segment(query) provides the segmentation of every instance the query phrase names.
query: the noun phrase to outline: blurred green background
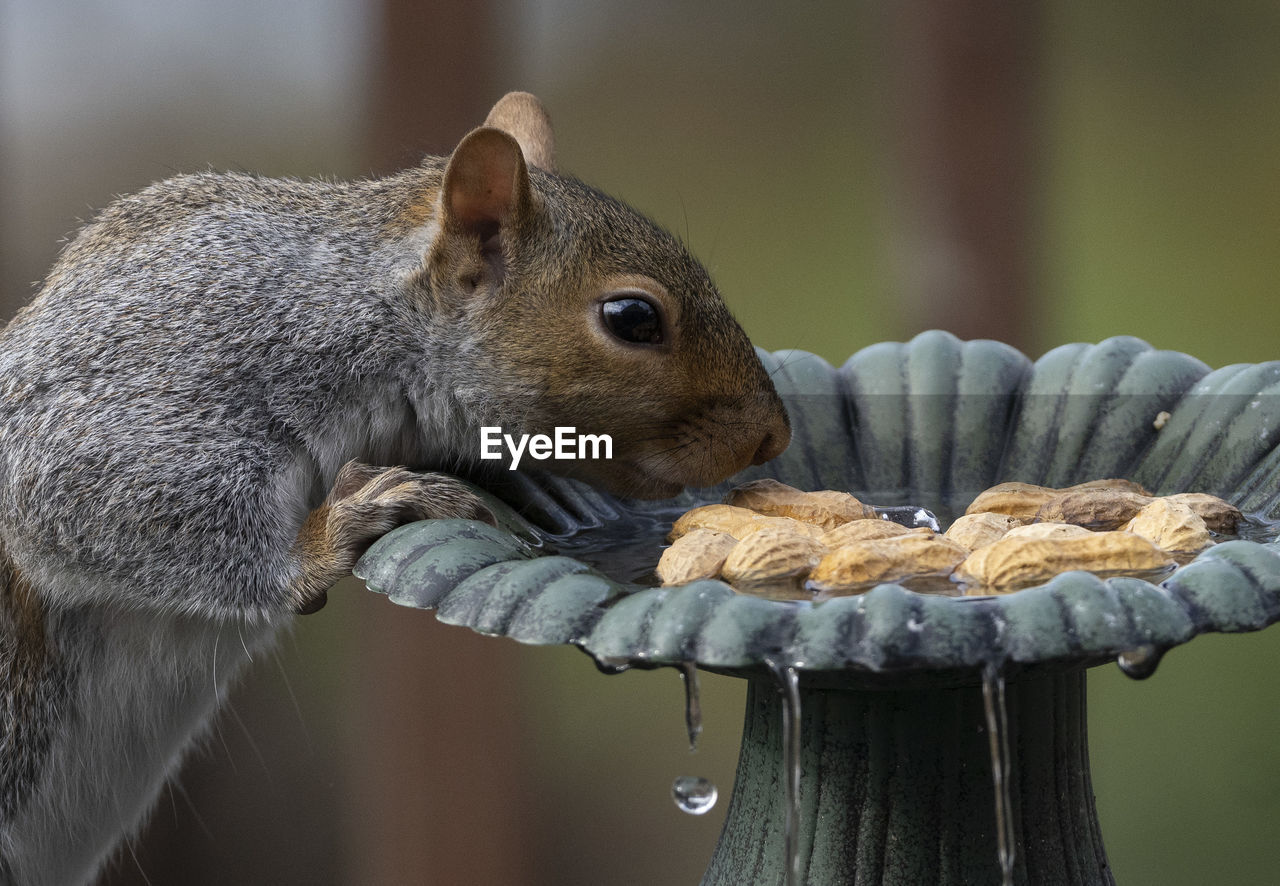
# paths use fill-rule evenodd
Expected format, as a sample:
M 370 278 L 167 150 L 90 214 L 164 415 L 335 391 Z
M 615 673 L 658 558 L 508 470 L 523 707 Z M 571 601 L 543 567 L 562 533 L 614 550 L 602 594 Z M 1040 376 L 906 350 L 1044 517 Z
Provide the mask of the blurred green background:
M 407 14 L 403 3 L 109 2 L 69 5 L 0 0 L 0 279 L 9 312 L 29 298 L 66 232 L 112 197 L 178 171 L 240 167 L 270 174 L 356 176 L 447 150 L 510 87 L 537 92 L 555 117 L 562 168 L 627 200 L 687 239 L 754 340 L 765 348 L 801 347 L 837 363 L 862 346 L 937 326 L 1010 339 L 1035 357 L 1056 344 L 1130 334 L 1218 365 L 1279 358 L 1280 172 L 1280 6 L 1261 0 L 1018 3 L 676 2 L 423 3 Z M 423 614 L 395 610 L 352 585 L 255 669 L 144 833 L 113 867 L 112 882 L 668 884 L 695 883 L 713 846 L 732 780 L 743 689 L 734 680 L 704 677 L 705 741 L 693 758 L 684 747 L 681 686 L 674 671 L 603 677 L 576 651 L 524 649 L 440 626 Z M 1120 884 L 1274 884 L 1280 862 L 1279 633 L 1252 635 L 1202 638 L 1170 654 L 1153 679 L 1133 683 L 1108 666 L 1090 672 L 1090 729 L 1095 790 L 1110 858 Z M 1014 209 L 976 248 L 1014 255 L 1003 304 L 982 301 L 982 262 L 968 254 L 944 203 L 967 183 Z M 1001 118 L 1017 160 L 1006 168 L 998 149 L 979 180 L 947 165 L 950 137 L 993 128 L 983 107 L 964 102 L 1009 87 L 1015 103 Z M 666 795 L 672 777 L 703 773 L 721 785 L 721 809 L 701 819 L 679 814 Z M 967 15 L 982 26 L 959 36 L 964 63 L 939 74 L 929 40 L 950 40 Z M 1016 50 L 993 75 L 983 49 L 1003 35 Z

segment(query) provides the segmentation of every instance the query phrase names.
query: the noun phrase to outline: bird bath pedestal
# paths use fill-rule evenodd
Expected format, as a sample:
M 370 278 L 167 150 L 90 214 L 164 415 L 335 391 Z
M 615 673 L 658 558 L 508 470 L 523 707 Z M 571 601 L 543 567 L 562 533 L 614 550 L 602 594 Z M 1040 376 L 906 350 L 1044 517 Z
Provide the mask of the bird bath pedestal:
M 800 351 L 761 354 L 791 412 L 795 440 L 786 454 L 719 487 L 659 503 L 622 502 L 570 481 L 518 476 L 493 500 L 502 528 L 466 521 L 434 521 L 401 527 L 375 544 L 356 567 L 370 588 L 403 605 L 436 609 L 439 620 L 530 643 L 577 645 L 604 665 L 696 667 L 749 680 L 742 747 L 732 799 L 704 884 L 783 884 L 793 857 L 796 883 L 829 884 L 1101 884 L 1112 883 L 1096 816 L 1089 772 L 1084 693 L 1086 668 L 1117 659 L 1133 677 L 1149 675 L 1165 651 L 1204 632 L 1260 630 L 1280 618 L 1280 548 L 1270 527 L 1280 514 L 1280 362 L 1210 369 L 1188 355 L 1158 351 L 1132 337 L 1057 348 L 1034 363 L 1008 346 L 935 332 L 863 349 L 838 369 Z M 1008 479 L 1057 487 L 1104 477 L 1127 477 L 1160 494 L 1197 490 L 1226 497 L 1253 519 L 1253 537 L 1216 544 L 1160 582 L 1067 573 L 1041 586 L 998 597 L 969 598 L 919 594 L 894 584 L 823 602 L 770 600 L 736 593 L 718 580 L 654 589 L 636 581 L 653 566 L 673 515 L 720 496 L 728 486 L 764 475 L 807 489 L 846 489 L 877 505 L 914 504 L 954 515 L 982 489 Z
M 856 691 L 833 689 L 801 690 L 800 697 L 802 746 L 798 838 L 799 883 L 963 884 L 1001 882 L 990 746 L 982 688 L 970 687 Z M 1111 882 L 1094 809 L 1086 746 L 1083 669 L 1010 681 L 1006 690 L 1009 810 L 1014 882 L 1034 884 L 1094 884 Z M 704 884 L 782 883 L 785 870 L 784 840 L 786 811 L 782 798 L 782 697 L 766 682 L 750 683 L 748 709 L 731 810 Z

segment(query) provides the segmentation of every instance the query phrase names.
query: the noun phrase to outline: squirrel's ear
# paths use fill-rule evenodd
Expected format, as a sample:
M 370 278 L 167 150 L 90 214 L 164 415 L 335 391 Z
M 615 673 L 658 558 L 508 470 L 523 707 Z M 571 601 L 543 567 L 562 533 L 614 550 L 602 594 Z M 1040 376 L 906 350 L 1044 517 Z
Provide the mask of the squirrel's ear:
M 502 226 L 522 215 L 529 209 L 532 200 L 526 165 L 519 145 L 511 135 L 495 128 L 483 127 L 471 132 L 461 141 L 451 156 L 445 172 L 441 192 L 444 228 L 478 237 L 487 250 L 493 250 Z
M 490 111 L 483 125 L 501 130 L 511 135 L 517 140 L 527 163 L 548 172 L 555 172 L 554 141 L 550 117 L 542 103 L 532 94 L 525 92 L 510 92 L 501 98 Z

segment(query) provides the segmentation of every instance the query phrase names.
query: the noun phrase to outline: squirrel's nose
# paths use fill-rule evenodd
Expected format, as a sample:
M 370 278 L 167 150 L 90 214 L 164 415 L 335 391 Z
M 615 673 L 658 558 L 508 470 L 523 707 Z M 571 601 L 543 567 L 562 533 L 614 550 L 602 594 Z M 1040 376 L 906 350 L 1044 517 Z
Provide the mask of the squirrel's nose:
M 773 427 L 768 430 L 760 443 L 752 460 L 752 464 L 760 465 L 780 455 L 789 446 L 791 434 L 789 421 L 784 410 L 780 410 Z

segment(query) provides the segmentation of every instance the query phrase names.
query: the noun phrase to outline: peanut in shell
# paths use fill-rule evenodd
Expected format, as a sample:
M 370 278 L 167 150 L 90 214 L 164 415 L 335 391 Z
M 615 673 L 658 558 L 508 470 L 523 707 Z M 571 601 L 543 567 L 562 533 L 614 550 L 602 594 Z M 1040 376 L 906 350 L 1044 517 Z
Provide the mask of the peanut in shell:
M 718 576 L 729 553 L 740 542 L 729 534 L 707 529 L 694 529 L 684 534 L 663 552 L 656 568 L 656 572 L 664 587 L 703 579 L 710 579 Z
M 1082 482 L 1069 487 L 1061 488 L 1058 492 L 1069 492 L 1100 488 L 1121 489 L 1151 498 L 1151 494 L 1147 489 L 1137 482 L 1122 478 L 1106 478 Z
M 873 510 L 848 493 L 832 490 L 805 492 L 772 479 L 765 478 L 744 484 L 730 491 L 725 498 L 725 504 L 749 509 L 763 515 L 794 518 L 829 530 L 848 522 L 877 516 Z
M 1039 507 L 1059 493 L 1057 490 L 1031 484 L 1016 482 L 1005 482 L 989 488 L 980 493 L 966 509 L 966 515 L 980 513 L 993 513 L 1007 515 L 1018 519 L 1022 522 L 1029 522 L 1034 519 Z
M 1242 512 L 1232 504 L 1216 496 L 1204 493 L 1180 493 L 1163 497 L 1165 499 L 1186 505 L 1205 521 L 1207 528 L 1212 532 L 1223 534 L 1235 534 L 1239 523 L 1243 518 Z
M 692 509 L 676 520 L 667 538 L 673 542 L 694 529 L 706 529 L 726 533 L 739 540 L 764 528 L 784 528 L 817 538 L 824 532 L 821 528 L 787 517 L 761 515 L 747 509 L 723 504 L 713 504 Z
M 1125 525 L 1125 530 L 1140 535 L 1167 552 L 1188 554 L 1200 551 L 1213 543 L 1206 522 L 1185 503 L 1168 498 L 1156 498 Z
M 822 527 L 796 518 L 779 516 L 757 515 L 754 520 L 741 529 L 743 534 L 739 537 L 743 539 L 761 530 L 769 528 L 782 530 L 805 535 L 818 541 L 825 533 Z
M 910 533 L 887 538 L 864 540 L 850 543 L 827 554 L 810 573 L 808 587 L 821 591 L 853 591 L 866 590 L 878 583 L 932 575 L 946 576 L 968 555 L 967 549 L 942 537 L 922 534 Z
M 818 539 L 829 548 L 834 549 L 853 542 L 871 539 L 887 538 L 910 534 L 924 535 L 931 537 L 936 533 L 927 527 L 910 528 L 895 522 L 879 518 L 850 521 L 824 533 Z
M 1013 528 L 1022 525 L 1019 519 L 1010 515 L 988 512 L 982 512 L 963 515 L 956 519 L 943 536 L 971 551 L 997 540 Z
M 1042 583 L 1061 573 L 1074 570 L 1085 570 L 1098 574 L 1128 574 L 1150 572 L 1174 566 L 1174 560 L 1148 540 L 1131 532 L 1119 531 L 1101 531 L 1078 537 L 1050 539 L 1007 537 L 974 552 L 958 566 L 952 577 L 970 586 L 970 593 L 974 590 L 1003 593 Z
M 1086 537 L 1092 535 L 1091 531 L 1081 526 L 1073 524 L 1049 522 L 1041 522 L 1021 525 L 1010 530 L 1004 537 L 1012 538 L 1056 539 L 1074 537 Z
M 737 538 L 749 523 L 753 521 L 757 515 L 748 509 L 722 504 L 712 504 L 691 509 L 679 517 L 674 523 L 667 539 L 673 542 L 694 529 L 706 529 L 726 533 Z
M 736 544 L 729 553 L 721 570 L 722 577 L 731 583 L 745 586 L 803 578 L 822 557 L 828 549 L 811 536 L 783 528 L 767 527 L 751 534 Z
M 1112 487 L 1094 487 L 1059 493 L 1041 506 L 1036 513 L 1036 519 L 1041 522 L 1070 523 L 1097 531 L 1116 530 L 1133 518 L 1144 507 L 1153 500 L 1149 497 L 1124 488 Z
M 1123 478 L 1106 478 L 1084 482 L 1060 489 L 1019 482 L 1007 482 L 998 484 L 980 493 L 966 510 L 966 515 L 985 512 L 1005 514 L 1019 518 L 1024 523 L 1034 520 L 1040 507 L 1061 494 L 1102 489 L 1116 489 L 1150 497 L 1149 493 L 1139 484 Z

